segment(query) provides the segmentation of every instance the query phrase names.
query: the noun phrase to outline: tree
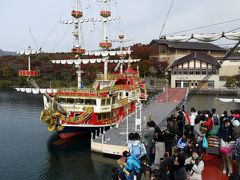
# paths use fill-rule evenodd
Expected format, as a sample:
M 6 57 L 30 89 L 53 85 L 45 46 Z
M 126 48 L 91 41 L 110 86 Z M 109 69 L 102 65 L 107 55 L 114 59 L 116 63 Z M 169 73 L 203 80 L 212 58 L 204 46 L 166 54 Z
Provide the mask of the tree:
M 154 49 L 154 47 L 152 46 L 142 44 L 138 43 L 140 44 L 134 44 L 131 48 L 132 52 L 133 50 L 132 55 L 132 57 L 135 58 L 139 58 L 143 60 L 149 60 L 149 57 L 152 52 Z
M 234 77 L 227 77 L 226 84 L 225 86 L 228 87 L 234 87 L 235 83 L 235 81 Z
M 168 63 L 168 61 L 159 61 L 158 59 L 154 59 L 156 60 L 153 60 L 153 63 L 155 68 L 157 72 L 158 73 L 156 73 L 158 78 L 161 78 L 165 76 L 165 72 L 167 71 Z
M 1 73 L 3 78 L 12 78 L 13 77 L 15 73 L 13 69 L 8 65 L 6 65 L 1 68 Z

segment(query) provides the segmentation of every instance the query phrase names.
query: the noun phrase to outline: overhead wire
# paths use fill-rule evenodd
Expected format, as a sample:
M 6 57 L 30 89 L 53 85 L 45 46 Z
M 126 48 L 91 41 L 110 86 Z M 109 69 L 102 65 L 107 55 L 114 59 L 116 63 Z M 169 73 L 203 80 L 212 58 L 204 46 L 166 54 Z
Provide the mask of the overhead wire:
M 240 27 L 238 27 L 229 31 L 227 31 L 227 33 L 235 31 L 239 29 L 240 29 Z
M 36 49 L 38 49 L 38 47 L 32 32 L 31 28 L 29 28 L 29 31 L 34 43 Z
M 173 5 L 174 1 L 175 0 L 172 0 L 169 8 L 166 16 L 161 30 L 160 33 L 159 37 L 161 37 L 162 33 L 167 21 L 169 15 Z
M 70 30 L 71 29 L 66 29 L 68 30 L 65 30 L 63 34 L 59 39 L 55 45 L 52 50 L 54 53 L 55 50 L 64 38 Z
M 55 30 L 56 28 L 59 24 L 59 22 L 63 16 L 66 11 L 66 10 L 68 7 L 67 5 L 65 9 L 62 9 L 61 15 L 60 16 L 57 22 L 47 36 L 46 40 L 45 40 L 39 49 L 41 51 L 46 44 L 52 34 Z M 62 4 L 64 4 L 66 0 L 64 0 L 64 3 Z
M 236 19 L 234 19 L 220 22 L 216 23 L 203 26 L 199 26 L 197 27 L 184 30 L 171 33 L 165 35 L 172 35 L 181 33 L 186 32 L 187 32 L 200 29 L 206 28 L 219 25 L 229 23 L 231 22 L 240 21 L 240 18 Z M 228 32 L 231 32 L 235 30 L 240 29 L 240 27 L 237 28 L 230 31 Z

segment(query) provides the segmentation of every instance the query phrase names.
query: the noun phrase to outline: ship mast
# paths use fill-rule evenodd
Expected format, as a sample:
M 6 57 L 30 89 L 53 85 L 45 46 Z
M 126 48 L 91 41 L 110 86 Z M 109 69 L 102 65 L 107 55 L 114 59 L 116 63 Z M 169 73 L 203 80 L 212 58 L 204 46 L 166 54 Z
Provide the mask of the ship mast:
M 119 37 L 120 44 L 121 58 L 120 70 L 120 74 L 124 73 L 123 72 L 123 44 L 124 34 L 120 33 L 122 34 L 119 34 L 118 39 Z
M 104 10 L 100 11 L 100 14 L 103 18 L 102 23 L 103 21 L 103 38 L 102 42 L 99 43 L 99 45 L 102 49 L 106 51 L 107 50 L 111 47 L 112 47 L 112 44 L 109 40 L 109 38 L 107 34 L 108 26 L 107 22 L 108 22 L 107 18 L 111 16 L 111 13 L 108 8 L 108 1 L 110 0 L 103 0 L 104 6 Z M 106 77 L 108 72 L 108 61 L 107 57 L 104 61 L 104 77 Z
M 81 31 L 81 25 L 80 20 L 82 17 L 84 12 L 80 11 L 80 0 L 74 0 L 74 4 L 73 9 L 71 14 L 73 18 L 74 29 L 73 33 L 74 39 L 74 45 L 72 49 L 72 52 L 76 54 L 76 58 L 80 59 L 79 55 L 81 55 L 85 53 L 85 49 L 81 47 L 81 37 L 80 39 Z M 81 74 L 82 72 L 81 67 L 81 63 L 77 64 L 75 66 L 77 70 L 76 72 L 77 74 L 77 84 L 78 89 L 82 88 L 82 83 Z

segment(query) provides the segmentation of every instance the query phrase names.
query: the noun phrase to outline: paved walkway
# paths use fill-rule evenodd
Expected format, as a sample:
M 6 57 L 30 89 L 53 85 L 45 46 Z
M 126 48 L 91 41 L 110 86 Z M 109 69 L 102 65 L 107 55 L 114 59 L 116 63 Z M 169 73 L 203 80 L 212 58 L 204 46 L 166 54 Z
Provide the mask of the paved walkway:
M 165 92 L 159 96 L 156 100 L 156 101 L 161 102 L 180 102 L 183 98 L 187 92 L 187 89 L 185 88 L 168 88 L 167 92 Z
M 129 132 L 134 132 L 135 130 L 135 113 L 129 115 L 128 120 L 128 133 L 127 130 L 127 118 L 124 119 L 122 125 L 118 127 L 114 127 L 108 130 L 106 133 L 102 134 L 94 139 L 91 144 L 92 151 L 96 151 L 101 153 L 114 154 L 120 155 L 126 148 L 127 142 L 127 136 Z M 185 97 L 186 89 L 182 90 L 183 89 L 171 89 L 169 88 L 167 93 L 171 96 L 169 96 L 169 101 L 167 102 L 160 101 L 165 94 L 164 93 L 161 95 L 155 98 L 150 104 L 145 107 L 142 108 L 142 129 L 146 128 L 146 124 L 149 119 L 153 120 L 158 124 L 162 121 L 167 117 L 168 117 L 171 111 L 178 105 L 181 100 Z

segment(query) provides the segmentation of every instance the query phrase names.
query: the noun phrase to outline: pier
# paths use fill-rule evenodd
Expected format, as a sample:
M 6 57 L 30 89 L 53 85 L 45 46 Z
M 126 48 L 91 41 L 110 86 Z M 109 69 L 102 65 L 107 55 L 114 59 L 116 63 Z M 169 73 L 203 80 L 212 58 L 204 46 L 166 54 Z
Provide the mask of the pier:
M 111 155 L 122 155 L 123 151 L 127 150 L 128 137 L 128 133 L 137 131 L 140 133 L 145 127 L 146 129 L 146 124 L 148 120 L 153 120 L 159 125 L 163 125 L 166 119 L 179 104 L 181 104 L 188 94 L 187 89 L 179 88 L 168 88 L 165 92 L 157 96 L 153 99 L 151 101 L 148 105 L 142 106 L 140 109 L 141 116 L 140 122 L 140 126 L 137 127 L 135 123 L 136 119 L 136 115 L 139 112 L 130 114 L 124 119 L 121 125 L 117 127 L 115 126 L 106 131 L 103 129 L 99 129 L 99 131 L 95 133 L 95 138 L 92 133 L 91 150 L 99 153 Z

